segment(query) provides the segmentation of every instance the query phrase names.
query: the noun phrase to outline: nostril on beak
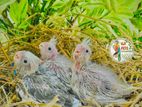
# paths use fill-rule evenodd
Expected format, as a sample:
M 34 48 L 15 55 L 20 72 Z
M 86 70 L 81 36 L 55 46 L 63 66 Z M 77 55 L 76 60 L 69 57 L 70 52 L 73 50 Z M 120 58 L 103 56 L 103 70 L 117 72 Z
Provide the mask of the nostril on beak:
M 80 52 L 76 52 L 74 56 L 75 60 L 76 58 L 77 60 L 80 55 Z
M 15 56 L 16 59 L 19 59 L 20 57 L 17 53 Z
M 79 52 L 81 51 L 76 51 L 77 54 L 81 53 Z

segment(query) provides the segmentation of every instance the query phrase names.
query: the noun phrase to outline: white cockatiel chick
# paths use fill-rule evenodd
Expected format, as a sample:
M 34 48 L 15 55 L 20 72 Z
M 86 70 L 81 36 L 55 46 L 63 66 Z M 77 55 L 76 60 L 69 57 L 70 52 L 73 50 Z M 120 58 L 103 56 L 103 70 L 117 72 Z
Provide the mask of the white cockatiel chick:
M 58 78 L 60 81 L 61 79 L 61 82 L 65 83 L 65 85 L 69 86 L 71 77 L 71 71 L 70 73 L 68 69 L 70 69 L 68 68 L 72 66 L 72 62 L 62 55 L 59 54 L 56 47 L 56 40 L 54 36 L 49 42 L 44 42 L 40 43 L 39 47 L 40 49 L 41 59 L 44 60 L 44 64 L 41 66 L 45 66 L 41 68 L 47 68 L 43 70 L 42 69 L 42 74 L 43 72 L 49 76 L 51 75 L 55 75 L 55 78 L 59 77 Z M 52 80 L 55 81 L 57 80 L 53 78 Z
M 39 71 L 39 66 L 41 70 L 42 70 L 41 66 L 40 66 L 42 62 L 39 58 L 32 53 L 28 51 L 17 51 L 14 57 L 14 62 L 16 66 L 17 73 L 20 74 L 22 80 L 22 84 L 25 86 L 20 86 L 20 85 L 17 87 L 18 93 L 23 92 L 22 94 L 26 91 L 23 91 L 26 89 L 28 93 L 28 97 L 32 98 L 35 101 L 47 103 L 53 99 L 54 97 L 54 96 L 58 95 L 59 96 L 60 104 L 62 104 L 63 107 L 72 107 L 69 105 L 65 103 L 68 103 L 67 98 L 69 98 L 68 92 L 65 90 L 66 88 L 63 83 L 59 82 L 57 83 L 59 84 L 52 84 L 53 82 L 51 81 L 52 75 L 50 78 L 46 75 L 40 74 Z M 22 98 L 22 100 L 24 95 L 21 95 Z M 25 87 L 25 89 L 22 88 Z
M 28 51 L 19 51 L 15 53 L 14 59 L 14 63 L 16 66 L 16 70 L 19 72 L 17 73 L 21 75 L 20 76 L 24 77 L 25 75 L 29 75 L 33 73 L 35 73 L 36 69 L 37 71 L 39 66 L 43 61 L 41 60 L 36 56 L 32 53 Z
M 73 54 L 74 64 L 73 68 L 72 69 L 72 83 L 73 91 L 74 91 L 79 95 L 81 99 L 93 98 L 101 104 L 114 103 L 120 103 L 124 101 L 125 101 L 124 96 L 129 95 L 132 91 L 132 87 L 128 85 L 123 83 L 118 79 L 117 75 L 113 73 L 111 69 L 102 65 L 100 65 L 96 63 L 90 62 L 89 59 L 91 55 L 92 54 L 91 49 L 89 46 L 90 44 L 90 40 L 88 39 L 84 39 L 83 42 L 77 45 Z
M 63 84 L 65 88 L 62 87 L 62 90 L 63 88 L 66 93 L 67 91 L 69 96 L 70 94 L 70 98 L 67 99 L 70 100 L 71 100 L 73 105 L 74 99 L 78 100 L 74 97 L 78 97 L 76 96 L 75 96 L 73 92 L 71 86 L 70 88 L 71 75 L 71 71 L 68 69 L 72 66 L 72 62 L 69 60 L 64 56 L 58 53 L 56 46 L 56 40 L 54 36 L 49 42 L 44 42 L 40 43 L 39 48 L 40 49 L 41 59 L 44 60 L 44 64 L 41 65 L 40 73 L 43 74 L 47 75 L 50 79 L 52 81 L 52 85 Z

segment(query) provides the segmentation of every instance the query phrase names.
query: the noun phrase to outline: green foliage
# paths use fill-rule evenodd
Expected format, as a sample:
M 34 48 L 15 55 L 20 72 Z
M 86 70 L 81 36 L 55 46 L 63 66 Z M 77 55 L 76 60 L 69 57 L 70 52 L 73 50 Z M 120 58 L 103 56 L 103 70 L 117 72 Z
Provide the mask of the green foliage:
M 142 30 L 142 9 L 137 10 L 135 13 L 134 11 L 134 16 L 131 20 L 134 25 L 139 29 Z
M 3 9 L 4 11 L 6 7 L 16 1 L 14 0 L 0 0 L 0 15 L 3 11 Z
M 141 18 L 142 10 L 142 4 L 141 0 L 16 0 L 15 2 L 8 7 L 2 12 L 5 13 L 1 15 L 4 17 L 0 19 L 1 24 L 0 25 L 1 28 L 7 29 L 11 28 L 16 29 L 15 33 L 19 33 L 20 32 L 16 32 L 21 29 L 26 30 L 28 30 L 30 26 L 36 25 L 40 23 L 46 24 L 49 27 L 55 29 L 64 29 L 68 28 L 72 29 L 72 34 L 70 35 L 78 35 L 77 31 L 81 31 L 86 34 L 106 39 L 109 38 L 115 38 L 120 36 L 125 37 L 132 36 L 130 37 L 139 39 L 138 38 L 137 36 L 142 29 L 142 16 Z M 8 1 L 5 0 L 5 3 L 8 4 Z M 2 4 L 1 1 L 0 4 Z
M 21 0 L 20 2 L 16 2 L 10 5 L 10 9 L 9 10 L 10 16 L 12 20 L 14 23 L 13 22 L 14 27 L 19 28 L 19 29 L 23 28 L 23 29 L 27 27 L 28 25 L 27 21 L 25 21 L 27 17 L 28 3 L 28 1 L 26 0 Z

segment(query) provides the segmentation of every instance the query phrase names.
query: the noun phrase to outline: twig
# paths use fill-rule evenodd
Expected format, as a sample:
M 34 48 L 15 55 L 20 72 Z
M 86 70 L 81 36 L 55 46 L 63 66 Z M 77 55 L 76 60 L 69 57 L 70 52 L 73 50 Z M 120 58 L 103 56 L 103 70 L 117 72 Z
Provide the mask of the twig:
M 31 99 L 25 99 L 27 100 L 23 100 L 23 101 L 11 104 L 10 107 L 13 107 L 19 105 L 28 104 L 26 105 L 30 104 L 34 104 L 35 105 L 40 104 Z
M 8 97 L 5 90 L 3 86 L 1 86 L 2 90 L 3 91 L 6 98 L 7 103 L 8 101 Z
M 11 62 L 11 61 L 3 48 L 1 42 L 0 43 L 0 47 L 4 54 L 6 58 L 9 62 L 10 64 Z
M 142 91 L 135 99 L 131 105 L 130 107 L 134 107 L 137 102 L 142 98 Z

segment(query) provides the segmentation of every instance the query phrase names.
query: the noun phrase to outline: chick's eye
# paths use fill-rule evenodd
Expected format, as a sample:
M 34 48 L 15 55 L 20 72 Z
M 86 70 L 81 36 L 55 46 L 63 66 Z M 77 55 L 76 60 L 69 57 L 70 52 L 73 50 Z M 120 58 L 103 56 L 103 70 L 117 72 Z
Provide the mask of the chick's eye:
M 24 63 L 27 63 L 27 60 L 24 60 Z
M 51 50 L 51 47 L 48 47 L 48 50 Z
M 86 50 L 86 53 L 90 52 L 88 51 L 90 50 Z

